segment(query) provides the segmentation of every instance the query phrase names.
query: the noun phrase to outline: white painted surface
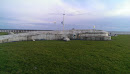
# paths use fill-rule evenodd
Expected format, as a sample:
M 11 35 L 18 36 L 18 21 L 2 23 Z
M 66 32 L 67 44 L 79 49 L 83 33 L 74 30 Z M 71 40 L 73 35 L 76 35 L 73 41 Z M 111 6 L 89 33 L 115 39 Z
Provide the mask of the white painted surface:
M 31 41 L 36 40 L 60 40 L 64 38 L 64 37 L 68 38 L 66 37 L 73 39 L 84 39 L 86 37 L 90 37 L 90 40 L 97 40 L 95 39 L 100 40 L 100 39 L 95 37 L 99 36 L 97 37 L 103 37 L 105 41 L 106 40 L 110 40 L 112 39 L 108 36 L 108 32 L 100 30 L 65 30 L 64 32 L 62 31 L 41 31 L 35 32 L 21 33 L 17 34 L 7 35 L 0 36 L 0 43 L 8 42 L 19 41 L 33 40 Z

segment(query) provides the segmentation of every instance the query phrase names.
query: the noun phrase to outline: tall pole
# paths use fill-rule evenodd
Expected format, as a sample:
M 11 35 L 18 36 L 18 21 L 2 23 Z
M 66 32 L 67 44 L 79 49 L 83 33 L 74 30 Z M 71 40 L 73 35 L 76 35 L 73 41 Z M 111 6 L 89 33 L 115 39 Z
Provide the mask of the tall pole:
M 64 15 L 66 14 L 63 14 L 63 33 L 64 31 Z
M 63 32 L 64 30 L 64 13 L 63 15 Z
M 64 18 L 65 12 L 63 15 L 63 22 L 62 20 L 63 28 L 63 39 L 65 37 L 64 32 Z

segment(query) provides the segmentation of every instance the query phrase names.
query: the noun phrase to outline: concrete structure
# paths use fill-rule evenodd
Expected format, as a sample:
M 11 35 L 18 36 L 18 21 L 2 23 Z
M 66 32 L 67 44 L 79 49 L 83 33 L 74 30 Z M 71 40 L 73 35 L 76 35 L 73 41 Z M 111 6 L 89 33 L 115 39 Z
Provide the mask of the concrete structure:
M 63 40 L 65 38 L 70 38 L 66 40 L 70 41 L 69 40 L 69 39 L 72 40 L 111 40 L 111 36 L 108 36 L 108 32 L 102 30 L 98 30 L 93 29 L 89 30 L 72 30 L 56 31 L 38 31 L 23 33 L 8 35 L 0 36 L 0 43 L 11 42 L 18 41 L 22 41 L 33 40 L 31 41 L 40 40 Z
M 18 33 L 24 33 L 28 32 L 41 31 L 53 31 L 51 30 L 32 30 L 20 29 L 0 29 L 0 32 L 6 32 L 11 33 L 9 32 Z
M 124 35 L 130 35 L 130 31 L 109 31 L 109 35 L 111 36 Z

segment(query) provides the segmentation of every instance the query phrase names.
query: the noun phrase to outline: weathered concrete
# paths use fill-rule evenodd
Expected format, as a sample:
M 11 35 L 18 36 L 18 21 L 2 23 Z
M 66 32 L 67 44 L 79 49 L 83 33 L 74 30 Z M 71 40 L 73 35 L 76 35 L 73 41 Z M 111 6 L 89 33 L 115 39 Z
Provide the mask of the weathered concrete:
M 40 31 L 38 32 L 43 31 L 53 31 L 51 30 L 30 30 L 18 29 L 0 29 L 0 32 L 6 32 L 11 33 L 9 32 L 18 33 L 24 33 L 29 32 Z
M 81 40 L 111 40 L 111 36 L 108 36 L 108 32 L 100 30 L 65 30 L 67 31 L 62 32 L 64 31 L 39 31 L 33 32 L 23 33 L 8 35 L 0 36 L 0 43 L 11 42 L 18 41 L 22 41 L 33 40 L 31 41 L 38 40 L 63 40 L 63 38 L 69 38 L 71 40 L 76 40 L 74 39 Z

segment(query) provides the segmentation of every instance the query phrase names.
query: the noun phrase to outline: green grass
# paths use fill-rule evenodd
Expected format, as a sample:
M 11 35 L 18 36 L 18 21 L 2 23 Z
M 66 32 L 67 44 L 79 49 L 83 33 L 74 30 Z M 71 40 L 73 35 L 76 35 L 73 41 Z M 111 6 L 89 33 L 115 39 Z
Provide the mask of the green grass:
M 0 32 L 0 35 L 8 35 L 8 33 L 6 32 Z
M 59 41 L 28 41 L 18 42 L 6 43 L 0 44 L 0 74 L 11 74 L 9 73 L 16 74 L 26 74 L 24 73 L 33 74 L 54 73 L 60 73 L 69 74 L 67 73 L 74 74 L 79 74 L 83 73 L 87 74 L 91 74 L 95 73 L 100 74 L 119 74 L 117 73 L 124 74 L 129 74 L 130 72 L 130 35 L 119 35 L 121 36 L 113 37 L 112 36 L 112 41 L 89 41 L 77 40 L 73 40 L 69 42 Z

